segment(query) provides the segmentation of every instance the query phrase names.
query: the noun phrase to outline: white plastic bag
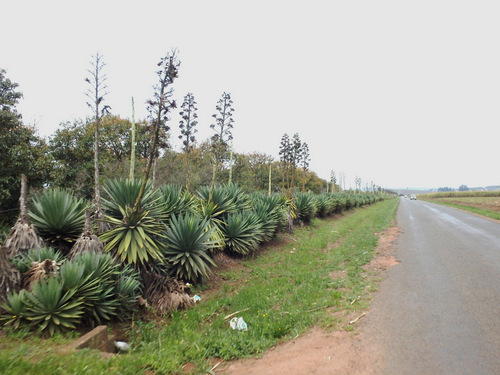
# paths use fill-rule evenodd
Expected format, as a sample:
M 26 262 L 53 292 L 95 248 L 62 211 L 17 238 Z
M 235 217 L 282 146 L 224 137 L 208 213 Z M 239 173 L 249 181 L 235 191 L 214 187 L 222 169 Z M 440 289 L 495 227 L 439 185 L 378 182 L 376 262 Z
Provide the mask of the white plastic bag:
M 246 331 L 248 330 L 246 322 L 244 321 L 242 317 L 233 317 L 230 322 L 230 326 L 233 330 L 237 330 Z

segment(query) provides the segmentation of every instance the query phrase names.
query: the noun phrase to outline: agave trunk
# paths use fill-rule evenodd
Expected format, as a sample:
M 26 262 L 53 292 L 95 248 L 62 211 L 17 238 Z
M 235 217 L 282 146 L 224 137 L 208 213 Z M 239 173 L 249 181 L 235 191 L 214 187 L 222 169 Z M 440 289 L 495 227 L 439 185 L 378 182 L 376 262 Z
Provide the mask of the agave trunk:
M 24 174 L 21 177 L 20 210 L 20 215 L 7 238 L 5 242 L 5 250 L 8 258 L 12 258 L 21 253 L 21 254 L 25 253 L 32 248 L 40 248 L 44 246 L 43 240 L 38 234 L 35 228 L 29 221 L 26 202 L 27 188 L 27 180 Z
M 86 209 L 85 216 L 85 223 L 84 230 L 82 234 L 75 243 L 71 249 L 69 254 L 69 258 L 73 260 L 76 255 L 86 252 L 99 253 L 103 252 L 103 243 L 92 231 L 90 224 L 90 213 L 89 209 Z
M 146 286 L 145 292 L 145 296 L 147 300 L 156 311 L 161 315 L 165 315 L 169 312 L 187 308 L 193 305 L 194 303 L 193 299 L 186 292 L 188 286 L 183 282 L 168 276 L 163 276 L 153 272 L 143 272 L 144 285 Z
M 5 247 L 0 245 L 0 301 L 4 300 L 8 294 L 14 291 L 18 288 L 20 281 L 20 276 L 19 272 L 11 263 L 8 259 L 6 254 Z
M 47 259 L 40 262 L 33 261 L 29 270 L 23 274 L 23 289 L 31 290 L 33 285 L 38 282 L 51 276 L 56 276 L 60 266 L 60 264 L 50 259 Z

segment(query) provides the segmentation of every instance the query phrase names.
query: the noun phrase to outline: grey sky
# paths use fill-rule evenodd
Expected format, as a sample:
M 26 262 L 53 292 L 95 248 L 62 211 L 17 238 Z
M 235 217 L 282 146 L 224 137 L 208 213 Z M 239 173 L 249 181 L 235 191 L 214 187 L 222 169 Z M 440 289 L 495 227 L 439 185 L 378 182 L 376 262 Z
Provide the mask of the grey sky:
M 110 94 L 105 98 L 115 115 L 131 117 L 131 96 L 136 102 L 136 117 L 146 117 L 145 101 L 151 97 L 157 61 L 169 50 L 177 47 L 181 61 L 180 76 L 174 87 L 179 103 L 187 92 L 194 93 L 199 109 L 199 139 L 204 140 L 211 134 L 209 127 L 216 103 L 224 91 L 231 93 L 235 108 L 234 145 L 237 152 L 264 152 L 277 158 L 281 135 L 297 133 L 310 146 L 311 169 L 327 180 L 332 170 L 345 173 L 350 185 L 358 175 L 364 185 L 372 182 L 386 187 L 482 186 L 500 184 L 497 162 L 497 132 L 500 116 L 500 3 L 493 1 L 271 1 L 113 1 L 27 1 L 2 3 L 4 33 L 0 53 L 0 68 L 6 69 L 8 78 L 19 83 L 25 98 L 18 107 L 27 122 L 37 124 L 42 135 L 51 135 L 61 122 L 91 115 L 85 103 L 86 78 L 92 56 L 99 52 L 104 56 Z M 179 148 L 177 113 L 171 120 L 174 147 Z

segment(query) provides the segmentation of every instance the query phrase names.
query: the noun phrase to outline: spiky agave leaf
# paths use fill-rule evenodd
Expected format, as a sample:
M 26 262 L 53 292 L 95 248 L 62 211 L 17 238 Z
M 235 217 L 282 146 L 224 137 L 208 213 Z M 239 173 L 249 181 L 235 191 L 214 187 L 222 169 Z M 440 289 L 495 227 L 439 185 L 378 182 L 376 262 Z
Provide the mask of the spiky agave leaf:
M 94 304 L 98 301 L 100 290 L 99 288 L 100 278 L 93 278 L 91 274 L 85 274 L 84 266 L 76 262 L 66 262 L 60 267 L 59 277 L 63 284 L 63 293 L 74 289 L 75 293 L 75 297 L 82 297 L 84 312 L 86 316 L 90 315 Z
M 236 211 L 244 211 L 250 209 L 251 205 L 251 200 L 247 193 L 244 192 L 242 188 L 237 185 L 233 183 L 228 184 L 220 185 L 220 189 L 224 190 L 229 198 L 234 204 L 236 208 Z
M 122 271 L 120 276 L 115 284 L 115 294 L 119 304 L 118 309 L 119 313 L 117 318 L 122 321 L 129 319 L 134 313 L 138 311 L 138 298 L 142 289 L 142 285 L 138 273 L 129 267 L 125 267 Z
M 213 228 L 210 227 L 207 219 L 203 219 L 195 214 L 189 214 L 173 216 L 169 225 L 166 229 L 165 244 L 166 244 L 165 257 L 172 267 L 173 273 L 182 280 L 195 282 L 209 275 L 209 265 L 215 266 L 215 264 L 208 254 L 209 250 L 218 245 L 216 241 L 212 240 L 212 234 Z
M 166 219 L 164 220 L 167 224 L 170 218 L 173 214 L 177 215 L 185 213 L 191 211 L 195 206 L 197 202 L 195 197 L 190 194 L 188 190 L 184 191 L 181 185 L 168 184 L 170 185 L 166 185 L 160 186 L 158 190 L 159 200 L 164 211 L 166 215 Z
M 105 321 L 111 320 L 117 313 L 117 309 L 120 303 L 119 298 L 115 292 L 115 280 L 118 276 L 120 272 L 118 264 L 114 262 L 110 255 L 101 253 L 96 254 L 90 253 L 83 253 L 76 257 L 72 262 L 68 262 L 61 266 L 60 277 L 64 283 L 64 290 L 75 289 L 75 297 L 82 297 L 84 308 L 84 320 L 101 324 Z
M 261 194 L 252 196 L 252 204 L 253 210 L 260 220 L 262 225 L 262 236 L 263 241 L 267 241 L 273 238 L 279 228 L 283 227 L 286 222 L 286 201 L 279 196 L 269 196 Z
M 57 332 L 67 329 L 75 329 L 83 315 L 83 297 L 74 297 L 76 290 L 72 289 L 63 294 L 63 283 L 59 278 L 52 277 L 47 280 L 43 280 L 33 285 L 32 292 L 27 294 L 27 304 L 28 308 L 27 315 L 27 319 L 42 332 L 48 332 L 51 337 Z
M 6 295 L 6 301 L 0 303 L 0 308 L 5 312 L 0 316 L 0 320 L 4 326 L 8 326 L 17 329 L 24 323 L 27 323 L 26 315 L 27 311 L 27 291 L 23 289 L 18 292 L 12 292 Z
M 50 243 L 61 245 L 66 245 L 75 241 L 83 230 L 86 204 L 82 199 L 78 199 L 67 191 L 57 188 L 52 188 L 43 191 L 42 193 L 33 197 L 33 204 L 29 216 L 40 234 L 45 239 Z
M 102 199 L 103 207 L 106 213 L 106 216 L 120 220 L 123 218 L 123 211 L 127 207 L 131 207 L 133 206 L 141 188 L 142 180 L 138 179 L 113 179 L 108 181 L 103 188 L 105 194 L 103 195 Z M 162 215 L 163 211 L 163 207 L 159 201 L 160 197 L 157 192 L 153 189 L 151 181 L 147 181 L 144 194 L 140 203 L 140 207 L 145 211 L 150 211 L 157 217 Z
M 304 223 L 308 223 L 315 217 L 318 208 L 316 198 L 313 193 L 296 193 L 295 202 L 298 214 L 297 213 L 297 218 Z
M 210 198 L 210 187 L 206 186 L 202 186 L 198 191 L 198 195 L 207 205 L 211 204 L 218 209 L 212 213 L 214 219 L 223 219 L 223 216 L 227 215 L 233 212 L 237 211 L 237 207 L 236 203 L 233 199 L 228 190 L 221 186 L 215 187 L 212 192 L 212 196 Z
M 226 250 L 230 252 L 242 255 L 246 255 L 257 249 L 263 238 L 263 233 L 261 221 L 257 215 L 253 212 L 247 211 L 236 213 L 228 216 L 226 223 L 222 230 L 225 236 Z
M 210 229 L 212 234 L 211 238 L 217 245 L 213 247 L 222 249 L 224 246 L 224 235 L 221 228 L 225 225 L 224 220 L 224 211 L 219 208 L 214 202 L 201 200 L 199 203 L 198 211 L 201 215 L 207 222 L 207 224 Z
M 164 238 L 164 225 L 156 218 L 150 215 L 150 211 L 142 211 L 140 208 L 136 210 L 132 207 L 128 206 L 124 208 L 119 207 L 122 214 L 122 220 L 108 216 L 104 217 L 106 221 L 111 224 L 112 229 L 100 235 L 101 240 L 105 243 L 104 252 L 112 252 L 119 259 L 129 264 L 134 264 L 138 263 L 143 264 L 147 263 L 151 260 L 161 261 L 164 245 L 161 239 Z

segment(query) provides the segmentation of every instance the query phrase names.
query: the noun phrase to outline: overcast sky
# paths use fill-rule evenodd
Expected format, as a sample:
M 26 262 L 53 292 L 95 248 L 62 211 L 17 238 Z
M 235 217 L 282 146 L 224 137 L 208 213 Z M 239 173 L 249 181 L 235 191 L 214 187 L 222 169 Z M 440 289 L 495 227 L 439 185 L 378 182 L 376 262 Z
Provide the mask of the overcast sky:
M 131 119 L 131 96 L 136 100 L 136 120 L 147 116 L 145 101 L 152 97 L 157 61 L 173 48 L 178 49 L 181 67 L 174 89 L 179 105 L 188 92 L 194 93 L 199 109 L 198 140 L 208 139 L 216 103 L 224 91 L 231 93 L 234 104 L 234 147 L 237 152 L 259 152 L 271 155 L 277 160 L 281 135 L 299 133 L 301 140 L 309 144 L 312 170 L 327 180 L 332 170 L 338 175 L 343 172 L 352 187 L 355 176 L 361 177 L 363 186 L 372 182 L 387 188 L 500 185 L 498 141 L 500 109 L 500 2 L 451 0 L 389 1 L 294 1 L 270 0 L 238 1 L 194 0 L 132 1 L 96 0 L 76 1 L 19 1 L 3 1 L 0 54 L 0 68 L 6 69 L 8 78 L 18 83 L 24 98 L 18 107 L 26 123 L 35 124 L 44 136 L 52 135 L 61 123 L 91 115 L 85 101 L 87 70 L 95 53 L 103 54 L 110 92 L 105 101 L 116 115 Z M 170 123 L 174 148 L 180 148 L 177 112 Z

